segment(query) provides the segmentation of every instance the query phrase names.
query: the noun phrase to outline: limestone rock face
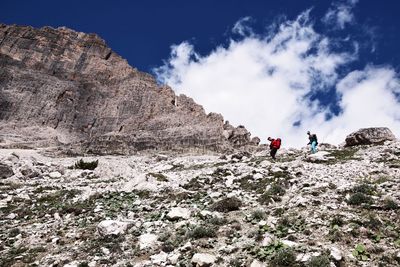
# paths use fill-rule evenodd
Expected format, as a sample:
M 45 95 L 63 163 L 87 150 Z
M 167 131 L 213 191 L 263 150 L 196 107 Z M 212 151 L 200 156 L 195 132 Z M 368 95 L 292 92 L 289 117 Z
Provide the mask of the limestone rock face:
M 392 132 L 388 128 L 384 127 L 375 127 L 371 128 L 363 128 L 357 131 L 352 133 L 345 138 L 346 146 L 368 145 L 371 144 L 377 144 L 381 143 L 385 141 L 391 141 L 396 140 L 396 138 Z
M 30 27 L 0 24 L 0 147 L 30 147 L 56 145 L 60 147 L 68 147 L 75 152 L 89 152 L 103 154 L 113 153 L 126 154 L 149 149 L 189 149 L 196 148 L 220 151 L 251 145 L 249 132 L 243 127 L 234 128 L 228 124 L 224 125 L 223 116 L 214 113 L 206 114 L 203 108 L 185 95 L 177 96 L 170 87 L 157 85 L 156 80 L 150 75 L 131 67 L 126 61 L 111 50 L 102 39 L 95 34 L 85 34 L 62 27 L 56 29 L 48 27 L 37 29 Z M 227 136 L 226 127 L 233 129 L 231 135 Z

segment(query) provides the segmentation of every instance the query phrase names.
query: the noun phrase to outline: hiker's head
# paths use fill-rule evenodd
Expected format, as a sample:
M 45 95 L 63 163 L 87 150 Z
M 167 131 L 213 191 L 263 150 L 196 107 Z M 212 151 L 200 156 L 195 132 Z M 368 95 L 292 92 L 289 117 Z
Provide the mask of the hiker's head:
M 310 135 L 310 131 L 307 131 L 307 135 Z
M 273 139 L 270 137 L 268 137 L 267 140 L 270 141 Z

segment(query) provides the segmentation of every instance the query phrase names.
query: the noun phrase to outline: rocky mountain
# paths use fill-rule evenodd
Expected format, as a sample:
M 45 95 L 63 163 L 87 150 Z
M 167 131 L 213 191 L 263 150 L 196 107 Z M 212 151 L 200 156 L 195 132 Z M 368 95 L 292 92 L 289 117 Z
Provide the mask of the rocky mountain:
M 310 155 L 307 149 L 280 149 L 275 162 L 271 160 L 267 152 L 193 156 L 163 154 L 124 156 L 73 157 L 51 158 L 43 155 L 37 150 L 0 149 L 0 266 L 59 266 L 70 267 L 93 266 L 230 266 L 272 267 L 283 266 L 305 267 L 400 266 L 400 141 L 383 141 L 376 145 L 367 145 L 336 148 L 322 144 L 318 153 Z M 375 130 L 360 130 L 364 137 Z
M 172 89 L 166 86 L 158 86 L 154 78 L 150 75 L 133 68 L 123 59 L 111 50 L 98 35 L 78 32 L 62 27 L 55 29 L 48 27 L 37 29 L 30 27 L 0 24 L 0 146 L 5 147 L 24 147 L 57 146 L 63 149 L 70 148 L 70 153 L 129 154 L 143 150 L 199 149 L 204 150 L 225 151 L 258 144 L 259 139 L 250 140 L 250 133 L 243 127 L 235 128 L 224 121 L 221 115 L 213 113 L 206 114 L 203 108 L 185 95 L 176 96 Z

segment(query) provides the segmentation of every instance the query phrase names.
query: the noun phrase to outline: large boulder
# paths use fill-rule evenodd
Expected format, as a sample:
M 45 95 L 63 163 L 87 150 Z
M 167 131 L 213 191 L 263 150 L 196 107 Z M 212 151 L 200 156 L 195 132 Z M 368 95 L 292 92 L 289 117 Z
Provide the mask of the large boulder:
M 5 164 L 1 163 L 0 164 L 0 179 L 3 179 L 8 178 L 14 175 L 14 173 L 12 167 L 9 166 Z
M 167 218 L 170 220 L 189 219 L 190 217 L 191 213 L 189 209 L 179 207 L 175 207 L 171 209 L 167 215 Z
M 191 261 L 194 266 L 201 267 L 206 267 L 211 266 L 215 263 L 217 259 L 214 255 L 206 253 L 197 253 L 195 254 L 194 254 Z
M 391 141 L 396 140 L 396 139 L 395 135 L 391 132 L 391 130 L 385 127 L 373 127 L 371 128 L 364 128 L 360 129 L 357 131 L 352 133 L 346 137 L 345 142 L 345 146 L 370 145 L 368 144 L 380 144 L 384 142 L 385 141 Z
M 99 223 L 97 227 L 98 233 L 102 236 L 116 235 L 120 235 L 125 233 L 128 227 L 128 223 L 124 222 L 117 221 L 113 220 L 104 220 Z

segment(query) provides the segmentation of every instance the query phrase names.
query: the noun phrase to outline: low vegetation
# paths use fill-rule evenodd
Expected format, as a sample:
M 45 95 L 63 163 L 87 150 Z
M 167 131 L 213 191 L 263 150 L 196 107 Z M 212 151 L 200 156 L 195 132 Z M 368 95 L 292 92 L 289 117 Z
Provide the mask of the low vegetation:
M 73 168 L 77 169 L 88 170 L 93 170 L 97 168 L 98 166 L 98 160 L 85 162 L 83 159 L 81 159 L 75 163 L 73 167 Z
M 228 197 L 230 198 L 225 198 L 213 204 L 211 208 L 216 211 L 223 212 L 228 212 L 238 210 L 242 205 L 242 203 L 238 198 L 234 197 Z

